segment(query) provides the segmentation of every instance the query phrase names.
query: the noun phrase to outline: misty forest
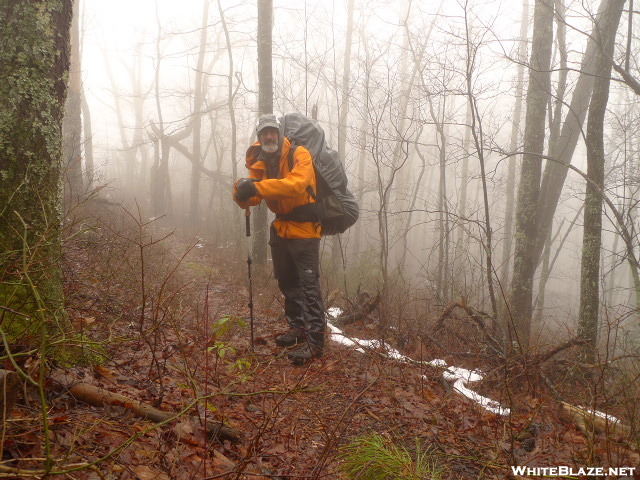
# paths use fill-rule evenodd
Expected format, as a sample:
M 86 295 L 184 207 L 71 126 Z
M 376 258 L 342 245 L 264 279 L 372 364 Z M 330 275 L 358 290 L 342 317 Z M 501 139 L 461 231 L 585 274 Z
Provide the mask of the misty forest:
M 0 0 L 0 478 L 131 479 L 360 479 L 537 478 L 544 474 L 568 478 L 630 478 L 640 473 L 640 135 L 640 14 L 635 0 L 193 0 L 178 2 L 163 0 Z M 359 219 L 345 232 L 320 239 L 320 281 L 326 316 L 324 355 L 299 366 L 273 341 L 287 329 L 286 304 L 273 271 L 268 229 L 275 217 L 264 202 L 243 210 L 234 201 L 234 184 L 249 174 L 247 149 L 258 141 L 256 123 L 261 114 L 301 114 L 321 125 L 327 146 L 336 151 L 359 209 Z

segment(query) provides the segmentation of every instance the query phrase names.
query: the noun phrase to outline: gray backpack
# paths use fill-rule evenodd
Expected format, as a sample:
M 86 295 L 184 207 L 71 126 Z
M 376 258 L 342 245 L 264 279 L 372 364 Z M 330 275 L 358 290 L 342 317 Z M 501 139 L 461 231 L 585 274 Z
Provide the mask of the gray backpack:
M 317 202 L 307 205 L 296 207 L 290 214 L 280 214 L 277 218 L 296 221 L 317 221 L 321 223 L 323 235 L 332 235 L 342 233 L 355 223 L 359 216 L 359 206 L 354 196 L 347 188 L 348 182 L 346 174 L 337 152 L 326 145 L 324 131 L 317 121 L 296 113 L 289 113 L 280 118 L 280 134 L 287 137 L 292 145 L 288 158 L 289 170 L 293 170 L 293 156 L 296 148 L 303 145 L 311 154 L 316 175 L 317 193 L 309 186 L 308 191 Z

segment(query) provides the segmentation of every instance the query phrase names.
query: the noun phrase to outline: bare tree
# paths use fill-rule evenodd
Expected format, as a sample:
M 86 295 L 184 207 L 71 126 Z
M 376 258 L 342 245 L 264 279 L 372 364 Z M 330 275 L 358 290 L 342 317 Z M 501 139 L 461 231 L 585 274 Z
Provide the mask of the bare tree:
M 80 22 L 80 2 L 75 0 L 73 8 L 73 17 L 71 31 L 71 60 L 68 87 L 63 125 L 63 152 L 65 204 L 66 208 L 72 208 L 83 191 L 82 154 L 82 121 L 81 116 L 82 94 L 82 75 L 79 26 Z
M 161 26 L 158 8 L 156 4 L 156 16 L 158 27 L 158 36 L 156 40 L 156 49 L 155 80 L 154 84 L 155 90 L 155 98 L 157 121 L 157 127 L 154 121 L 150 122 L 151 128 L 156 127 L 158 132 L 154 139 L 154 162 L 152 166 L 151 183 L 152 210 L 155 217 L 167 216 L 171 216 L 173 207 L 172 202 L 171 186 L 169 172 L 169 164 L 170 146 L 168 137 L 165 133 L 165 124 L 163 115 L 160 91 L 160 75 L 162 62 L 161 41 Z
M 225 37 L 225 41 L 228 57 L 229 68 L 228 71 L 227 98 L 227 104 L 231 125 L 231 157 L 232 181 L 234 182 L 238 179 L 237 164 L 237 126 L 235 108 L 235 99 L 239 83 L 234 89 L 234 80 L 235 76 L 234 65 L 234 60 L 231 40 L 224 12 L 220 0 L 217 0 L 218 9 Z
M 119 173 L 124 185 L 129 192 L 135 192 L 143 177 L 137 162 L 138 153 L 144 151 L 143 145 L 144 131 L 144 107 L 149 92 L 154 85 L 149 86 L 146 91 L 142 86 L 141 45 L 137 44 L 134 57 L 133 65 L 125 65 L 131 84 L 131 89 L 130 93 L 125 93 L 117 80 L 109 57 L 105 55 L 106 70 L 114 97 L 113 108 L 116 116 L 120 141 L 120 150 L 124 167 Z M 131 126 L 127 120 L 127 115 L 131 110 L 133 114 L 133 125 Z M 155 198 L 152 192 L 152 200 Z
M 189 221 L 191 228 L 196 229 L 199 227 L 201 221 L 200 208 L 200 184 L 201 172 L 200 165 L 203 164 L 201 139 L 202 133 L 202 112 L 206 90 L 206 79 L 204 69 L 204 64 L 206 51 L 209 19 L 209 0 L 203 0 L 202 21 L 200 32 L 200 42 L 198 54 L 193 95 L 192 147 L 192 160 Z
M 412 34 L 409 28 L 409 19 L 411 15 L 411 2 L 409 2 L 403 24 L 407 48 L 410 52 L 413 65 L 407 86 L 402 98 L 399 113 L 401 120 L 399 132 L 404 132 L 411 91 L 416 83 L 416 77 L 420 80 L 421 93 L 425 96 L 428 103 L 430 120 L 436 126 L 436 145 L 439 150 L 440 165 L 439 204 L 445 205 L 447 201 L 446 196 L 446 182 L 444 164 L 445 159 L 446 141 L 443 130 L 443 124 L 433 106 L 434 94 L 430 89 L 425 78 L 424 58 L 444 2 L 441 1 L 423 39 L 416 46 L 412 40 Z M 396 190 L 404 189 L 412 194 L 407 195 L 407 212 L 401 235 L 402 243 L 398 268 L 404 270 L 408 248 L 408 242 L 409 232 L 412 226 L 413 211 L 416 206 L 417 195 L 421 188 L 426 166 L 426 160 L 417 143 L 425 126 L 421 124 L 417 131 L 413 133 L 416 152 L 421 161 L 420 172 L 415 183 L 411 186 L 408 178 L 403 178 Z M 440 214 L 440 236 L 442 241 L 439 246 L 444 249 L 439 252 L 439 263 L 438 288 L 447 283 L 442 276 L 449 268 L 443 270 L 445 254 L 448 255 L 448 246 L 444 248 L 445 231 L 448 244 L 448 228 L 445 224 L 448 220 L 448 214 L 443 214 L 443 209 L 439 208 Z M 399 144 L 394 152 L 394 156 L 398 156 L 401 150 Z M 403 64 L 401 76 L 406 77 L 406 68 Z M 441 116 L 444 117 L 444 106 L 445 100 L 443 99 Z M 409 177 L 409 168 L 403 177 Z M 443 93 L 446 97 L 446 90 L 438 88 Z
M 257 39 L 258 61 L 259 104 L 258 109 L 258 115 L 273 113 L 273 84 L 272 59 L 273 0 L 258 0 L 258 35 Z M 254 208 L 253 223 L 253 240 L 252 244 L 253 260 L 258 264 L 267 264 L 267 224 L 268 218 L 266 205 L 263 201 L 260 206 Z
M 603 14 L 598 32 L 600 46 L 595 53 L 594 70 L 596 75 L 589 110 L 586 139 L 587 153 L 587 175 L 588 179 L 585 198 L 580 300 L 579 325 L 579 335 L 589 342 L 585 348 L 586 357 L 593 361 L 596 355 L 600 297 L 600 271 L 602 228 L 602 217 L 605 155 L 604 140 L 604 122 L 609 95 L 610 77 L 612 67 L 611 60 L 613 54 L 616 34 L 625 0 L 612 0 Z
M 562 108 L 565 102 L 565 94 L 567 87 L 568 68 L 567 61 L 568 55 L 566 41 L 566 8 L 561 0 L 555 0 L 555 14 L 557 29 L 555 53 L 556 51 L 559 57 L 558 77 L 553 100 L 549 98 L 550 103 L 548 107 L 549 127 L 548 151 L 555 151 L 559 136 L 562 123 Z M 535 300 L 536 320 L 541 320 L 545 302 L 545 289 L 551 274 L 550 268 L 552 264 L 550 260 L 552 245 L 550 244 L 559 232 L 554 235 L 550 224 L 541 256 L 541 261 L 537 259 L 537 264 L 541 263 L 540 279 L 538 285 L 538 294 Z
M 489 195 L 487 180 L 487 160 L 485 152 L 483 123 L 476 96 L 473 89 L 474 77 L 476 73 L 478 46 L 472 42 L 471 31 L 471 25 L 469 17 L 469 11 L 465 8 L 465 44 L 466 48 L 464 77 L 465 83 L 465 93 L 470 109 L 470 116 L 471 122 L 469 126 L 475 152 L 478 160 L 482 187 L 481 191 L 484 214 L 483 238 L 481 242 L 486 262 L 485 269 L 485 275 L 487 282 L 487 289 L 489 296 L 491 308 L 494 318 L 497 317 L 497 303 L 494 285 L 493 244 L 493 233 L 491 222 Z
M 346 149 L 347 127 L 349 107 L 350 91 L 351 63 L 351 54 L 353 39 L 354 7 L 354 0 L 349 0 L 347 8 L 347 25 L 343 63 L 340 104 L 338 110 L 338 154 L 344 163 L 346 156 Z M 332 237 L 331 256 L 331 266 L 333 271 L 337 272 L 341 263 L 343 270 L 346 266 L 343 261 L 344 257 L 342 249 L 342 243 L 340 235 L 336 235 Z M 317 104 L 315 107 L 317 113 Z
M 533 277 L 536 266 L 533 251 L 537 234 L 536 226 L 536 207 L 540 190 L 541 168 L 541 159 L 544 152 L 546 107 L 549 101 L 550 89 L 550 68 L 553 32 L 553 0 L 535 0 L 534 20 L 528 90 L 526 100 L 527 109 L 525 119 L 524 150 L 516 210 L 516 239 L 513 276 L 511 286 L 511 313 L 515 331 L 515 340 L 522 346 L 528 345 L 531 327 L 533 288 Z
M 540 187 L 540 192 L 536 211 L 537 235 L 533 253 L 535 264 L 539 263 L 543 249 L 553 222 L 554 215 L 567 174 L 568 170 L 566 165 L 570 164 L 577 144 L 583 133 L 582 127 L 587 114 L 589 102 L 594 82 L 595 52 L 600 46 L 599 24 L 604 12 L 609 8 L 611 0 L 601 0 L 594 22 L 593 30 L 588 39 L 580 70 L 580 75 L 575 85 L 573 94 L 557 141 L 550 145 L 549 156 L 555 160 L 546 163 Z
M 521 21 L 516 61 L 518 65 L 517 70 L 514 113 L 511 128 L 510 151 L 516 151 L 519 142 L 524 88 L 524 67 L 527 51 L 527 36 L 529 20 L 529 0 L 524 0 Z M 502 249 L 500 282 L 503 288 L 507 288 L 510 276 L 511 257 L 513 248 L 513 240 L 516 173 L 517 162 L 515 157 L 510 161 L 508 169 L 506 187 L 506 201 L 504 235 L 504 244 Z
M 91 111 L 88 103 L 86 97 L 84 86 L 82 86 L 81 95 L 81 106 L 83 126 L 84 141 L 85 172 L 87 181 L 87 189 L 90 189 L 93 185 L 95 178 L 95 167 L 93 147 L 93 133 L 91 117 Z

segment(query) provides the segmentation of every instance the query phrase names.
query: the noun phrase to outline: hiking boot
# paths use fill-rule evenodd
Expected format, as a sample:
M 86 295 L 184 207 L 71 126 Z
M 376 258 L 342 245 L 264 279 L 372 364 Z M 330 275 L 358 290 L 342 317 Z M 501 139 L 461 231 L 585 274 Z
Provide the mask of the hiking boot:
M 292 361 L 294 365 L 303 365 L 309 361 L 314 358 L 321 358 L 323 353 L 321 348 L 312 346 L 307 343 L 306 344 L 288 354 L 288 358 Z
M 292 347 L 305 341 L 305 337 L 301 331 L 297 329 L 290 329 L 285 333 L 277 336 L 275 342 L 277 346 L 282 347 Z

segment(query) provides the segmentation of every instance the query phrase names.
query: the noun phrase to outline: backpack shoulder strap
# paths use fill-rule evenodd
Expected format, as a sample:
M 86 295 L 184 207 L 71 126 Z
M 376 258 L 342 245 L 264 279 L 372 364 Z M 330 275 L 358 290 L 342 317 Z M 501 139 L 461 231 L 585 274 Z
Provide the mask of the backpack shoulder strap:
M 288 161 L 289 171 L 293 171 L 294 161 L 294 154 L 298 146 L 292 143 L 290 147 L 288 158 Z

